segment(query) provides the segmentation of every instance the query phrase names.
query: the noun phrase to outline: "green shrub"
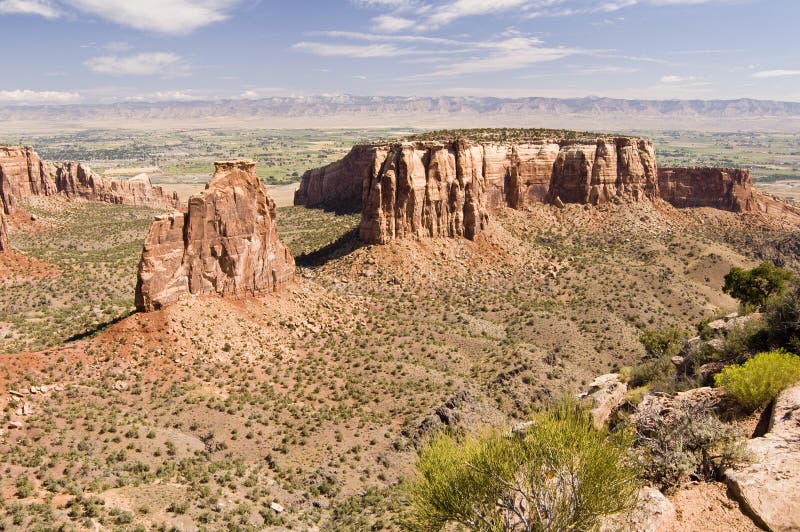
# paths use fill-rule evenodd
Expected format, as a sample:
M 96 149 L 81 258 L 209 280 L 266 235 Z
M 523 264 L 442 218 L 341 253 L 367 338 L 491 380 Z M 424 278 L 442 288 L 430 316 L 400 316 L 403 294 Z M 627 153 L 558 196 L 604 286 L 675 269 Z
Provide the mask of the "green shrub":
M 715 386 L 724 387 L 744 408 L 753 409 L 764 406 L 774 399 L 780 392 L 800 379 L 800 357 L 781 350 L 777 350 L 769 352 L 761 353 L 741 365 L 728 366 L 715 376 Z
M 794 352 L 800 352 L 800 286 L 794 290 L 777 299 L 773 299 L 767 306 L 765 314 L 765 320 L 767 324 L 767 333 L 770 343 L 776 347 L 782 347 Z
M 769 298 L 774 295 L 780 295 L 786 290 L 787 284 L 794 280 L 794 276 L 791 271 L 777 267 L 769 262 L 765 262 L 750 270 L 737 267 L 732 267 L 729 273 L 724 278 L 723 291 L 740 301 L 744 308 L 752 307 L 759 308 L 763 307 Z
M 506 435 L 494 429 L 458 440 L 448 435 L 435 436 L 420 453 L 417 463 L 417 479 L 409 486 L 409 497 L 412 502 L 415 527 L 425 530 L 439 530 L 451 521 L 472 529 L 487 530 L 584 530 L 593 528 L 601 516 L 625 510 L 633 504 L 638 487 L 637 471 L 626 457 L 630 440 L 620 436 L 610 437 L 607 432 L 594 429 L 590 415 L 573 403 L 563 403 L 538 415 L 532 428 L 525 434 Z
M 644 347 L 649 358 L 670 358 L 680 354 L 688 336 L 681 330 L 671 327 L 644 331 L 640 336 L 640 340 Z

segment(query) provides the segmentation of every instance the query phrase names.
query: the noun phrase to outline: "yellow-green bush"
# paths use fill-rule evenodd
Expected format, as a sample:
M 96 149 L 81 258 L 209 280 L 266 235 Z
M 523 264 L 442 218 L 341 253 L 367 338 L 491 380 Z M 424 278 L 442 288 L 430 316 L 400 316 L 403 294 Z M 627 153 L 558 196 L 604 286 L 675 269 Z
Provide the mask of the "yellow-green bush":
M 601 516 L 625 510 L 634 502 L 639 485 L 637 471 L 628 458 L 629 438 L 594 429 L 590 416 L 574 404 L 566 403 L 546 411 L 535 418 L 533 427 L 525 434 L 508 435 L 496 430 L 490 430 L 480 435 L 457 439 L 447 435 L 436 436 L 421 452 L 417 464 L 417 478 L 409 488 L 416 528 L 424 530 L 438 530 L 453 521 L 474 530 L 586 530 L 594 528 Z
M 743 364 L 729 366 L 715 376 L 715 385 L 727 389 L 739 403 L 746 408 L 753 409 L 764 406 L 774 399 L 780 392 L 800 379 L 800 357 L 782 350 L 776 350 L 758 354 Z

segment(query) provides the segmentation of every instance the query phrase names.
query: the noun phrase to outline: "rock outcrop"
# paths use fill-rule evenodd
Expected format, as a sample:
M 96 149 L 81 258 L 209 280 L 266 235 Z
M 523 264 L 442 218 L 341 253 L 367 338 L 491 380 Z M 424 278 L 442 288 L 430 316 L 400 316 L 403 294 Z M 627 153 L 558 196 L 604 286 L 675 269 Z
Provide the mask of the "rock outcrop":
M 658 184 L 661 198 L 678 208 L 697 207 L 710 207 L 735 212 L 751 212 L 757 210 L 757 195 L 753 186 L 750 171 L 745 169 L 702 167 L 670 167 L 658 169 Z
M 139 267 L 135 306 L 142 311 L 157 310 L 189 295 L 216 295 L 239 298 L 278 290 L 294 277 L 294 261 L 289 251 L 280 241 L 277 234 L 275 205 L 255 173 L 255 163 L 251 161 L 217 162 L 215 174 L 203 192 L 190 198 L 187 213 L 160 216 L 154 222 L 146 239 Z
M 0 252 L 6 252 L 9 248 L 8 231 L 4 213 L 0 209 Z
M 342 189 L 352 189 L 356 181 L 362 182 L 360 236 L 366 243 L 385 243 L 396 238 L 414 237 L 459 236 L 473 238 L 485 228 L 490 214 L 503 206 L 520 209 L 529 203 L 554 202 L 602 204 L 622 197 L 634 201 L 658 196 L 654 148 L 649 141 L 626 138 L 600 138 L 590 143 L 567 141 L 544 141 L 537 143 L 474 143 L 462 140 L 443 142 L 424 142 L 362 147 L 361 175 L 338 173 Z M 309 177 L 335 174 L 321 170 Z M 309 190 L 314 187 L 310 181 L 305 187 Z
M 178 208 L 180 204 L 176 193 L 168 194 L 160 187 L 151 185 L 150 178 L 143 174 L 128 180 L 109 179 L 96 175 L 87 167 L 79 163 L 71 162 L 50 164 L 43 161 L 31 147 L 20 147 L 0 146 L 0 199 L 5 213 L 10 214 L 20 200 L 30 196 L 46 196 L 61 193 L 69 197 L 78 197 L 91 201 L 156 208 Z
M 387 148 L 376 145 L 355 145 L 344 158 L 326 166 L 308 171 L 302 176 L 300 188 L 295 192 L 294 204 L 312 207 L 322 207 L 334 210 L 357 211 L 360 207 L 360 202 L 362 194 L 362 182 L 365 176 L 377 174 L 384 159 Z
M 2 200 L 3 211 L 7 214 L 11 214 L 19 200 L 35 195 L 48 195 L 55 194 L 57 190 L 49 167 L 31 147 L 13 146 L 0 146 L 0 200 Z
M 153 207 L 158 208 L 179 208 L 180 204 L 176 191 L 171 194 L 166 193 L 162 187 L 152 185 L 149 177 L 145 173 L 126 180 L 108 179 L 96 175 L 86 166 L 76 162 L 54 163 L 56 189 L 68 197 L 78 197 L 93 201 L 124 205 Z
M 800 531 L 800 384 L 781 393 L 775 403 L 772 414 L 768 433 L 762 437 L 752 439 L 747 442 L 747 447 L 754 460 L 749 466 L 727 470 L 725 474 L 728 485 L 734 495 L 757 523 L 768 530 L 779 531 Z
M 627 384 L 621 381 L 618 373 L 612 373 L 598 377 L 589 385 L 589 389 L 585 392 L 578 395 L 577 397 L 580 401 L 588 406 L 593 419 L 594 426 L 599 430 L 603 428 L 613 412 L 620 404 L 624 400 L 627 389 Z

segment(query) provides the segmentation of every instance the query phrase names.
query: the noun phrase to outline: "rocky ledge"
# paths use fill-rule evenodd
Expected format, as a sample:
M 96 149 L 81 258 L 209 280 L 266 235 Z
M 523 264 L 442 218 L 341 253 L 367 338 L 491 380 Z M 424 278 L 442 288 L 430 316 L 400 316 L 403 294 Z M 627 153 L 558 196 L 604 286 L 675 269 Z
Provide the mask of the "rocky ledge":
M 180 204 L 176 193 L 168 194 L 160 187 L 152 185 L 148 176 L 143 174 L 128 180 L 107 179 L 95 174 L 86 166 L 76 162 L 58 163 L 53 164 L 43 161 L 32 147 L 12 146 L 0 146 L 0 199 L 5 213 L 10 214 L 20 200 L 30 196 L 47 196 L 60 193 L 70 197 L 78 197 L 92 201 L 157 208 L 178 208 Z
M 251 161 L 215 162 L 216 172 L 204 191 L 190 198 L 187 213 L 161 216 L 154 222 L 146 239 L 139 267 L 135 306 L 143 312 L 160 309 L 189 295 L 217 295 L 238 298 L 277 291 L 293 278 L 295 266 L 290 253 L 277 236 L 275 205 L 255 173 L 255 163 Z
M 705 167 L 670 167 L 658 169 L 659 196 L 677 208 L 696 207 L 710 207 L 735 212 L 750 212 L 756 210 L 756 194 L 749 169 L 742 169 Z

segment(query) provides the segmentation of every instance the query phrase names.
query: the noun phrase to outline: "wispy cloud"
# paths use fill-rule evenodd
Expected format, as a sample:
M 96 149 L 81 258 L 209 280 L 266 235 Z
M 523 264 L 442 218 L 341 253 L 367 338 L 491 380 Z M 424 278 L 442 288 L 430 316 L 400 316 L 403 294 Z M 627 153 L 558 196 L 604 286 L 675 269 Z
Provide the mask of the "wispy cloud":
M 82 13 L 96 16 L 123 26 L 149 32 L 168 34 L 188 34 L 200 28 L 225 20 L 239 0 L 61 0 L 57 3 L 49 0 L 0 0 L 0 14 L 21 14 L 36 15 L 51 19 L 58 18 L 71 9 Z
M 373 30 L 376 31 L 388 32 L 392 33 L 408 29 L 415 25 L 415 21 L 411 19 L 401 17 L 392 15 L 382 15 L 373 19 L 374 26 Z
M 79 93 L 71 92 L 49 91 L 39 91 L 23 89 L 21 90 L 0 90 L 0 102 L 7 104 L 65 104 L 78 102 L 81 98 Z
M 421 52 L 406 48 L 402 48 L 389 44 L 371 44 L 367 45 L 347 44 L 333 44 L 310 41 L 303 41 L 293 45 L 293 49 L 309 53 L 320 56 L 330 57 L 370 58 L 393 57 L 411 55 Z
M 2 0 L 0 3 L 0 14 L 35 15 L 50 19 L 58 18 L 60 14 L 59 10 L 52 5 L 48 0 Z
M 800 70 L 795 70 L 778 69 L 772 70 L 759 71 L 752 74 L 752 77 L 757 78 L 770 78 L 781 77 L 796 76 L 800 76 Z
M 187 67 L 179 55 L 168 52 L 155 52 L 153 53 L 143 53 L 127 56 L 109 55 L 94 57 L 85 62 L 86 66 L 92 71 L 96 73 L 125 76 L 144 76 L 153 75 L 172 76 L 185 74 Z

